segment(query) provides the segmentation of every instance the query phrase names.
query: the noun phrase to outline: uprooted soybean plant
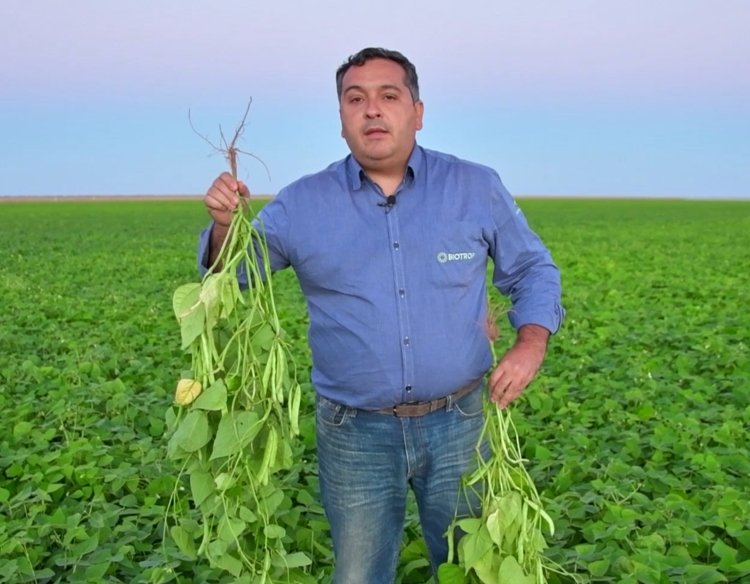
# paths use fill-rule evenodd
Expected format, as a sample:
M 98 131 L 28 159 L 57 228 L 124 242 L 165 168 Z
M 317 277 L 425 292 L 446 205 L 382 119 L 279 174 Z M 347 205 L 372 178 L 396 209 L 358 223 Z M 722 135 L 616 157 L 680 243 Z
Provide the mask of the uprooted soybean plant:
M 173 309 L 180 326 L 182 347 L 191 354 L 192 366 L 178 382 L 174 405 L 167 412 L 168 458 L 180 464 L 180 475 L 186 475 L 190 481 L 178 481 L 168 508 L 168 532 L 186 556 L 206 558 L 210 564 L 231 574 L 237 583 L 288 582 L 316 582 L 303 568 L 313 562 L 304 552 L 288 552 L 282 542 L 285 531 L 275 516 L 286 499 L 282 486 L 284 472 L 293 466 L 291 441 L 299 432 L 298 425 L 301 389 L 294 375 L 293 361 L 276 311 L 271 278 L 262 270 L 269 265 L 265 239 L 254 223 L 250 204 L 242 203 L 233 212 L 231 225 L 215 266 L 206 273 L 201 282 L 182 285 L 173 292 Z M 232 141 L 222 148 L 230 163 L 232 174 L 237 179 L 236 142 L 245 125 L 247 109 Z M 242 291 L 237 272 L 244 272 L 252 285 Z

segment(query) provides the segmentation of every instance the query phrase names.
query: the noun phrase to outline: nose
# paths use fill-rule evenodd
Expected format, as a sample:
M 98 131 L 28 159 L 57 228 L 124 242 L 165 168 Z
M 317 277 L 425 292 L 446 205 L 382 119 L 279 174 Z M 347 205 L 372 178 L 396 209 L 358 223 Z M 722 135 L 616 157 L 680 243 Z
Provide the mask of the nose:
M 375 100 L 368 100 L 366 109 L 365 110 L 365 116 L 369 119 L 377 119 L 381 117 L 382 113 Z

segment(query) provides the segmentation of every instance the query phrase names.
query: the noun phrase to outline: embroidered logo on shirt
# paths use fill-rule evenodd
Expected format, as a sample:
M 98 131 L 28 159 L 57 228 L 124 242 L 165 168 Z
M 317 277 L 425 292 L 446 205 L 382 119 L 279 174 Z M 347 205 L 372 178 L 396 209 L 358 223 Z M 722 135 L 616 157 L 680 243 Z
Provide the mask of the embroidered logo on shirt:
M 475 256 L 475 252 L 453 253 L 440 252 L 437 256 L 437 260 L 441 263 L 452 261 L 471 260 Z

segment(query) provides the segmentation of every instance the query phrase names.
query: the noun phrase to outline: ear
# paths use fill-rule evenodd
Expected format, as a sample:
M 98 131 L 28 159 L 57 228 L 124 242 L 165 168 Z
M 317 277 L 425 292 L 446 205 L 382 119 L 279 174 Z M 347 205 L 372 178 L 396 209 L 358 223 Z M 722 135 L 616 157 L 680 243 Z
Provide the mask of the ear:
M 423 126 L 423 122 L 424 106 L 423 102 L 420 100 L 414 104 L 416 112 L 415 128 L 417 131 L 421 130 Z

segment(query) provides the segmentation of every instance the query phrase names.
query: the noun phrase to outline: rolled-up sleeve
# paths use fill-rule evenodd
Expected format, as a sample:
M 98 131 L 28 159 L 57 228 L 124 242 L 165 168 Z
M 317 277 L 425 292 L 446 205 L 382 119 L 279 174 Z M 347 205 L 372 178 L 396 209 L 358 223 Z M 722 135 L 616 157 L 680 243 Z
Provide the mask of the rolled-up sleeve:
M 526 324 L 534 324 L 542 326 L 554 334 L 558 331 L 565 317 L 565 311 L 561 303 L 561 277 L 559 268 L 554 262 L 549 251 L 538 236 L 530 227 L 523 213 L 503 184 L 499 176 L 494 175 L 491 189 L 491 209 L 494 231 L 489 251 L 494 263 L 493 283 L 502 294 L 510 298 L 512 307 L 508 317 L 515 330 Z
M 270 268 L 272 273 L 286 268 L 290 265 L 287 250 L 287 220 L 286 205 L 281 191 L 278 196 L 265 205 L 252 221 L 253 226 L 266 240 Z M 214 223 L 212 222 L 199 233 L 197 254 L 198 270 L 201 277 L 205 276 L 209 269 L 209 252 L 211 233 Z M 238 281 L 243 288 L 248 286 L 247 268 L 242 262 L 238 269 Z M 261 275 L 266 273 L 264 258 L 256 242 L 255 251 Z

